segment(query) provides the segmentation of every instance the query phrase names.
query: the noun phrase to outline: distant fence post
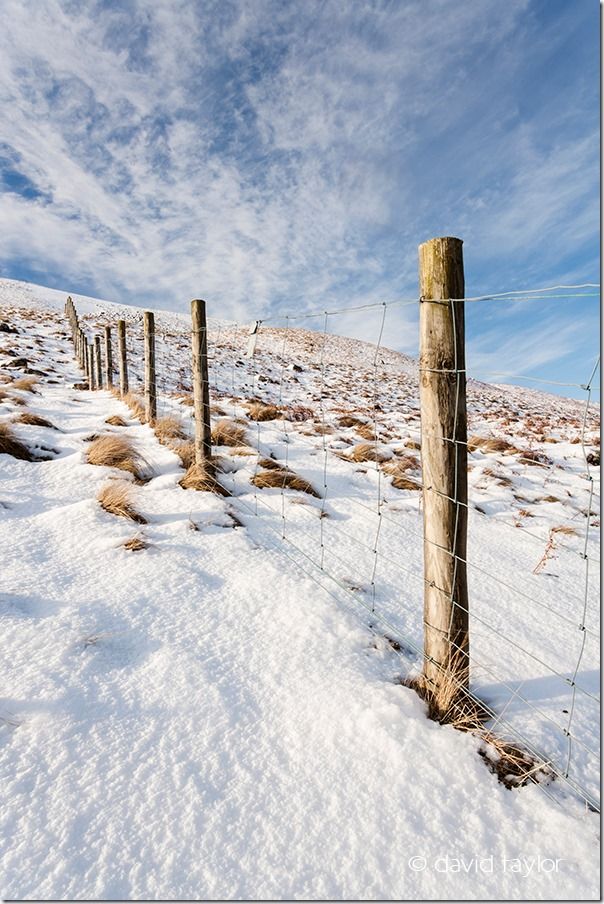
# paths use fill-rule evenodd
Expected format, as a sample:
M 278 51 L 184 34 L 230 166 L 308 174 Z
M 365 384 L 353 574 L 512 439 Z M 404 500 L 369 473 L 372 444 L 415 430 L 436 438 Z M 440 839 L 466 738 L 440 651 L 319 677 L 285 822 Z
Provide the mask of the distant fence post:
M 420 302 L 420 361 L 421 444 L 424 532 L 424 676 L 428 689 L 437 693 L 444 679 L 453 677 L 461 691 L 469 687 L 469 621 L 466 565 L 467 535 L 467 430 L 464 315 L 464 278 L 462 240 L 450 237 L 432 239 L 419 246 Z
M 155 359 L 155 331 L 154 314 L 150 311 L 144 311 L 144 339 L 145 361 L 145 402 L 146 418 L 149 423 L 153 423 L 156 419 L 157 415 L 157 401 L 156 382 Z
M 101 348 L 101 341 L 98 335 L 94 337 L 94 354 L 96 370 L 95 373 L 96 384 L 98 389 L 102 389 L 103 385 L 102 363 Z
M 94 343 L 91 338 L 91 340 L 88 344 L 88 375 L 89 389 L 92 390 L 96 389 L 95 371 L 94 358 Z
M 120 383 L 120 392 L 123 397 L 129 392 L 127 362 L 126 341 L 126 321 L 121 319 L 117 324 L 118 348 Z
M 112 350 L 111 331 L 111 327 L 107 325 L 104 330 L 105 336 L 105 354 L 106 376 L 106 385 L 110 390 L 113 386 L 113 367 Z
M 191 302 L 192 332 L 192 367 L 194 402 L 195 428 L 195 462 L 200 464 L 211 460 L 211 429 L 209 391 L 206 309 L 205 300 L 196 299 Z

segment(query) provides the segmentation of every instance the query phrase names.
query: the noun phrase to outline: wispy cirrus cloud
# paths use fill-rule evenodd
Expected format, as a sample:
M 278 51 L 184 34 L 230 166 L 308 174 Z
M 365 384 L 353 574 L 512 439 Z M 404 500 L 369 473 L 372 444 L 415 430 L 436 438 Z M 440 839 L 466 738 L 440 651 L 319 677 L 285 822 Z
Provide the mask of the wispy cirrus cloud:
M 416 245 L 432 234 L 458 234 L 465 238 L 469 282 L 477 291 L 507 288 L 593 268 L 597 258 L 597 91 L 590 82 L 597 70 L 597 42 L 587 41 L 589 17 L 529 0 L 474 0 L 460 5 L 438 0 L 282 3 L 277 0 L 202 2 L 132 0 L 118 4 L 99 0 L 6 0 L 0 46 L 0 105 L 4 126 L 0 144 L 5 190 L 0 212 L 0 249 L 6 276 L 29 272 L 116 299 L 182 309 L 190 296 L 204 294 L 224 316 L 239 317 L 392 298 L 416 291 Z

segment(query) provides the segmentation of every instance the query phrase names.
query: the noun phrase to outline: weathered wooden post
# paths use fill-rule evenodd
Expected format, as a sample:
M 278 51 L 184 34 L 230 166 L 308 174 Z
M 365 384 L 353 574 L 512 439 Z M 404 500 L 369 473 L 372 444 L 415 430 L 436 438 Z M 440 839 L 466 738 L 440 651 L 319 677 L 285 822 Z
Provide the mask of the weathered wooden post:
M 144 339 L 145 361 L 145 408 L 147 421 L 152 424 L 156 420 L 157 412 L 156 376 L 155 365 L 155 333 L 154 314 L 150 311 L 144 311 Z
M 207 344 L 206 304 L 204 300 L 196 299 L 191 302 L 192 332 L 192 368 L 194 403 L 195 429 L 195 460 L 197 464 L 211 461 L 211 430 Z
M 110 390 L 113 386 L 113 367 L 112 350 L 111 331 L 111 327 L 107 325 L 104 330 L 105 338 L 105 354 L 106 376 L 106 385 Z
M 92 390 L 96 389 L 95 371 L 94 352 L 94 342 L 91 340 L 88 344 L 88 375 L 89 389 Z
M 95 365 L 96 369 L 95 374 L 96 385 L 98 389 L 102 389 L 103 385 L 102 363 L 101 348 L 101 341 L 98 335 L 94 337 L 94 351 Z
M 466 565 L 467 531 L 467 428 L 464 315 L 464 279 L 462 239 L 442 236 L 419 245 L 420 305 L 420 362 L 421 445 L 424 531 L 424 650 L 425 654 L 424 675 L 427 686 L 436 696 L 444 681 L 453 679 L 462 694 L 469 686 L 469 621 Z
M 127 394 L 129 390 L 128 379 L 126 342 L 126 324 L 125 320 L 118 320 L 117 326 L 118 346 L 119 367 L 120 381 L 120 392 L 122 397 Z

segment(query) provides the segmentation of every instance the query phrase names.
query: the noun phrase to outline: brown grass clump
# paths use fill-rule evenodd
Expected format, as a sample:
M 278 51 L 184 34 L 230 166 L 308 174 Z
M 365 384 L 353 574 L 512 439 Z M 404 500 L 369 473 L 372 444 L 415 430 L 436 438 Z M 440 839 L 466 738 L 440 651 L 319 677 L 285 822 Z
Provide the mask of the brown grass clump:
M 104 485 L 99 492 L 97 499 L 103 509 L 109 513 L 118 516 L 127 518 L 139 524 L 146 524 L 147 520 L 136 510 L 132 500 L 132 490 L 131 485 L 124 481 L 116 481 L 114 480 Z
M 179 398 L 179 400 L 181 404 L 186 406 L 191 407 L 194 405 L 194 400 L 192 396 L 186 395 L 188 396 L 183 396 Z
M 227 419 L 221 419 L 216 423 L 212 429 L 212 441 L 213 445 L 220 446 L 239 447 L 248 445 L 245 435 L 245 430 L 232 421 Z
M 34 387 L 38 381 L 36 377 L 31 376 L 27 376 L 13 381 L 12 388 L 23 391 L 30 392 L 34 391 Z
M 485 761 L 489 768 L 508 789 L 516 788 L 549 777 L 547 763 L 535 760 L 533 756 L 515 744 L 498 737 L 495 733 L 486 727 L 486 723 L 493 717 L 493 713 L 479 700 L 462 686 L 458 677 L 461 657 L 466 658 L 461 650 L 452 657 L 450 668 L 443 675 L 437 689 L 429 685 L 423 675 L 401 683 L 415 690 L 426 703 L 428 718 L 443 725 L 451 725 L 454 729 L 475 735 L 483 742 L 479 754 Z
M 121 427 L 127 427 L 128 425 L 126 421 L 122 417 L 118 415 L 113 415 L 105 419 L 105 423 L 109 425 Z
M 258 462 L 259 467 L 268 470 L 282 470 L 282 466 L 275 459 L 269 458 L 261 458 Z
M 271 466 L 272 468 L 260 471 L 252 478 L 251 482 L 258 488 L 282 488 L 287 487 L 291 489 L 306 493 L 317 498 L 321 498 L 319 494 L 309 482 L 292 471 L 288 469 L 278 466 L 275 468 Z
M 0 423 L 0 454 L 6 454 L 20 460 L 32 462 L 37 459 L 26 445 L 16 438 L 12 429 L 8 423 Z
M 155 420 L 153 427 L 154 432 L 160 443 L 164 444 L 168 444 L 172 441 L 177 440 L 185 440 L 186 434 L 178 417 L 170 415 Z
M 468 440 L 467 447 L 469 452 L 473 452 L 479 450 L 485 453 L 494 452 L 514 452 L 518 451 L 511 443 L 504 439 L 500 438 L 474 436 L 470 436 Z
M 142 423 L 146 423 L 147 418 L 146 417 L 145 407 L 141 398 L 132 392 L 129 392 L 123 396 L 123 400 L 129 407 L 134 417 L 138 419 Z
M 138 551 L 146 549 L 149 547 L 149 543 L 148 543 L 140 537 L 135 536 L 121 544 L 126 550 L 134 551 Z
M 214 462 L 194 463 L 187 470 L 184 476 L 179 482 L 180 486 L 184 489 L 192 489 L 198 491 L 215 493 L 224 497 L 228 497 L 231 495 L 227 489 L 220 484 L 216 478 L 216 467 Z
M 344 415 L 338 418 L 338 423 L 340 427 L 353 427 L 364 426 L 366 422 L 359 418 L 351 415 Z
M 368 423 L 356 426 L 356 433 L 363 438 L 370 441 L 375 441 L 377 437 L 374 426 Z
M 536 450 L 522 450 L 516 449 L 515 452 L 519 453 L 520 460 L 528 464 L 542 467 L 551 466 L 553 463 L 552 459 L 543 452 Z
M 23 412 L 15 418 L 15 422 L 28 425 L 44 427 L 56 430 L 58 429 L 54 424 L 42 416 L 27 412 Z
M 112 434 L 105 434 L 97 437 L 90 443 L 87 453 L 87 462 L 93 465 L 117 468 L 130 473 L 139 481 L 145 479 L 146 464 L 143 458 L 135 449 L 130 439 L 122 435 Z
M 347 457 L 354 462 L 362 462 L 371 461 L 380 463 L 390 460 L 390 455 L 378 447 L 373 443 L 361 443 L 354 446 L 350 453 Z
M 315 422 L 313 426 L 313 433 L 320 435 L 326 435 L 331 434 L 335 432 L 333 426 L 320 422 Z
M 183 442 L 174 442 L 169 444 L 169 448 L 180 458 L 182 466 L 187 470 L 192 466 L 195 460 L 195 449 L 193 441 L 185 441 Z
M 384 464 L 383 471 L 387 474 L 392 477 L 392 486 L 397 489 L 404 490 L 419 490 L 422 488 L 421 481 L 418 477 L 407 476 L 407 471 L 416 471 L 420 469 L 420 463 L 416 456 L 409 455 L 401 458 L 395 461 Z
M 251 420 L 258 421 L 267 421 L 274 420 L 282 416 L 281 410 L 275 405 L 262 403 L 262 402 L 257 401 L 247 403 L 248 415 Z

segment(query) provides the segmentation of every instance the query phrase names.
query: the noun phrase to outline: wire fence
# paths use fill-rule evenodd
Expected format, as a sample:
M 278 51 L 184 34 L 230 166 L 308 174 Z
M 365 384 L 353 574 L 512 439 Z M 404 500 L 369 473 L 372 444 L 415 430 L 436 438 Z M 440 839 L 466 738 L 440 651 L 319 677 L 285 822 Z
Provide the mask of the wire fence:
M 599 408 L 591 403 L 600 361 L 586 369 L 586 383 L 579 384 L 495 371 L 490 375 L 576 389 L 584 401 L 528 395 L 518 386 L 493 387 L 467 379 L 470 436 L 459 437 L 457 404 L 453 432 L 433 432 L 433 439 L 469 454 L 467 500 L 457 491 L 462 475 L 456 472 L 452 494 L 424 484 L 418 452 L 427 435 L 420 419 L 419 385 L 422 375 L 417 363 L 385 347 L 391 308 L 418 303 L 417 297 L 320 312 L 290 313 L 254 324 L 208 323 L 209 378 L 214 420 L 228 419 L 246 430 L 245 444 L 219 448 L 221 484 L 230 492 L 232 510 L 255 525 L 256 537 L 276 548 L 341 603 L 363 612 L 376 639 L 403 660 L 403 673 L 420 673 L 426 656 L 423 634 L 434 627 L 421 617 L 425 587 L 424 549 L 434 548 L 468 570 L 469 606 L 456 598 L 452 587 L 437 587 L 470 624 L 471 652 L 457 642 L 458 653 L 470 659 L 472 697 L 491 717 L 491 728 L 516 742 L 589 807 L 599 811 L 598 571 L 599 486 L 594 435 L 599 426 Z M 176 417 L 189 435 L 192 429 L 190 345 L 187 326 L 179 317 L 158 315 L 155 346 L 158 418 Z M 497 304 L 597 297 L 597 285 L 586 283 L 475 296 L 464 301 Z M 435 542 L 424 527 L 423 497 L 429 490 L 456 506 L 455 534 L 449 547 Z M 136 393 L 144 392 L 143 318 L 133 313 L 126 332 L 131 388 Z M 371 312 L 373 332 L 365 343 L 336 336 L 339 319 L 358 311 Z M 469 374 L 456 358 L 452 367 L 437 369 L 454 379 L 458 401 Z M 456 539 L 460 510 L 469 517 L 468 553 L 460 555 Z M 422 303 L 454 304 L 462 299 L 421 299 Z M 303 329 L 299 322 L 318 319 L 318 329 Z M 547 781 L 538 785 L 548 795 Z

